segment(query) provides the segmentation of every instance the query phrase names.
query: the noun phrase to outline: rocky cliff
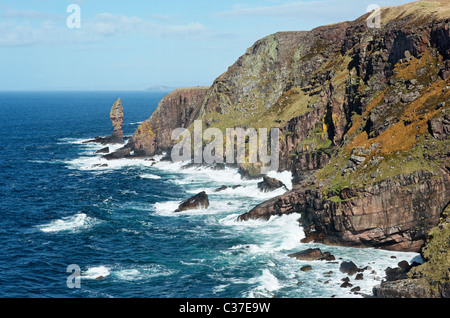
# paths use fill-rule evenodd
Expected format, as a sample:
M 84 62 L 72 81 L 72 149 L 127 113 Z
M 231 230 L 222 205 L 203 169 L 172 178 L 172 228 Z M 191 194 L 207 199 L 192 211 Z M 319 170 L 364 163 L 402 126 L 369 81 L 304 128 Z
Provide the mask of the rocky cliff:
M 173 145 L 172 136 L 172 131 L 177 128 L 188 128 L 198 116 L 204 100 L 208 87 L 194 87 L 196 88 L 178 89 L 170 93 L 161 100 L 157 109 L 150 118 L 142 123 L 132 137 L 131 144 L 136 156 L 151 156 L 169 151 Z
M 421 1 L 413 4 L 381 10 L 383 25 L 380 29 L 369 29 L 365 22 L 367 15 L 355 21 L 319 28 L 307 33 L 299 33 L 300 46 L 308 38 L 309 54 L 300 58 L 304 62 L 289 82 L 294 84 L 265 114 L 299 106 L 298 95 L 303 102 L 306 94 L 309 99 L 305 108 L 297 107 L 299 115 L 281 123 L 281 169 L 292 171 L 302 183 L 282 196 L 261 204 L 239 218 L 243 220 L 287 213 L 301 213 L 303 226 L 309 238 L 332 244 L 359 246 L 372 246 L 398 250 L 418 251 L 427 238 L 429 232 L 438 222 L 441 212 L 450 200 L 448 119 L 450 94 L 449 77 L 450 38 L 448 16 L 448 1 L 435 2 Z M 293 53 L 293 60 L 302 54 Z
M 223 129 L 235 127 L 278 128 L 280 133 L 280 171 L 292 171 L 296 182 L 292 190 L 257 207 L 241 216 L 241 220 L 298 212 L 308 239 L 331 244 L 374 247 L 417 252 L 428 239 L 428 233 L 439 223 L 439 219 L 450 199 L 450 24 L 450 0 L 431 1 L 425 0 L 401 6 L 381 9 L 381 28 L 370 28 L 367 23 L 369 13 L 356 20 L 317 28 L 310 31 L 280 32 L 259 40 L 208 88 L 200 88 L 177 90 L 165 97 L 152 117 L 139 127 L 128 146 L 128 153 L 147 157 L 171 149 L 171 130 L 181 127 L 188 128 L 195 119 L 201 119 L 206 127 Z M 258 170 L 250 165 L 242 165 L 241 170 L 249 176 L 258 176 Z

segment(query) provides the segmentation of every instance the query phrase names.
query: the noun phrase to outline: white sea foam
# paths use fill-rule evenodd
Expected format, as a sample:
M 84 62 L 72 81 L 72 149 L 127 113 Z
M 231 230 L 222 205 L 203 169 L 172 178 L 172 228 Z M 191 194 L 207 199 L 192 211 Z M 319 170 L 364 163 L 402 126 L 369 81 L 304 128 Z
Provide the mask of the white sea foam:
M 110 278 L 114 280 L 137 281 L 137 280 L 150 279 L 155 277 L 164 276 L 169 276 L 177 272 L 177 271 L 166 268 L 165 266 L 152 264 L 152 265 L 135 266 L 131 267 L 125 268 L 118 266 L 104 266 L 106 265 L 92 267 L 87 269 L 86 271 L 82 273 L 82 278 L 87 279 L 93 279 L 91 280 Z
M 162 216 L 176 217 L 185 216 L 197 216 L 214 215 L 228 212 L 232 208 L 219 202 L 215 202 L 210 200 L 210 207 L 206 209 L 207 208 L 202 208 L 184 211 L 182 212 L 175 212 L 178 208 L 182 201 L 172 201 L 158 202 L 153 205 L 153 209 L 157 215 Z
M 96 267 L 92 267 L 87 270 L 81 274 L 81 277 L 85 279 L 96 279 L 105 278 L 111 274 L 110 271 L 111 269 L 107 267 L 103 266 L 98 266 Z
M 264 268 L 261 275 L 256 277 L 249 280 L 248 283 L 252 284 L 256 284 L 257 286 L 251 290 L 248 294 L 248 298 L 263 297 L 272 297 L 274 292 L 280 289 L 281 286 L 277 278 L 268 268 Z
M 65 232 L 76 232 L 88 229 L 95 225 L 100 223 L 100 221 L 94 218 L 88 217 L 85 213 L 81 213 L 70 217 L 68 217 L 58 220 L 53 221 L 48 224 L 37 227 L 42 231 L 46 233 Z
M 164 216 L 173 216 L 177 215 L 173 212 L 179 207 L 180 203 L 179 201 L 168 201 L 164 202 L 158 202 L 153 205 L 155 210 L 156 214 Z
M 139 176 L 142 178 L 147 179 L 161 179 L 162 177 L 157 175 L 151 174 L 144 174 Z
M 125 276 L 122 275 L 124 274 L 123 270 L 117 273 L 119 278 L 131 280 L 149 279 L 151 278 L 163 276 L 169 276 L 178 272 L 161 265 L 152 265 L 147 265 L 125 270 Z
M 364 281 L 355 281 L 351 276 L 351 283 L 355 286 L 360 286 L 362 293 L 370 294 L 374 285 L 379 284 L 384 275 L 385 267 L 395 267 L 399 261 L 404 259 L 411 261 L 418 253 L 404 253 L 367 249 L 357 249 L 326 246 L 318 244 L 304 244 L 299 241 L 305 236 L 298 222 L 299 214 L 275 216 L 268 221 L 260 220 L 252 220 L 244 222 L 236 222 L 237 217 L 253 208 L 257 203 L 285 193 L 285 189 L 264 193 L 258 190 L 257 183 L 262 180 L 243 180 L 236 169 L 214 170 L 207 167 L 185 167 L 186 163 L 173 163 L 161 160 L 165 155 L 154 157 L 156 164 L 150 168 L 154 163 L 143 159 L 131 160 L 125 159 L 110 161 L 103 160 L 100 155 L 91 155 L 96 148 L 91 145 L 87 146 L 79 140 L 66 141 L 82 146 L 85 155 L 66 163 L 71 169 L 94 170 L 120 169 L 130 166 L 139 166 L 143 168 L 140 177 L 146 179 L 158 179 L 184 186 L 187 195 L 182 199 L 156 203 L 142 208 L 149 210 L 160 216 L 182 217 L 204 216 L 205 226 L 213 226 L 221 228 L 221 233 L 232 238 L 239 237 L 242 241 L 219 254 L 215 262 L 243 266 L 256 260 L 261 263 L 261 271 L 253 277 L 216 278 L 222 283 L 213 291 L 219 293 L 232 284 L 250 284 L 251 288 L 244 293 L 244 297 L 271 297 L 276 294 L 303 297 L 307 295 L 311 297 L 361 297 L 340 286 L 345 275 L 339 272 L 340 261 L 352 261 L 360 268 L 371 265 L 372 270 L 364 272 Z M 98 278 L 103 273 L 117 280 L 137 280 L 162 275 L 170 275 L 171 271 L 165 268 L 156 267 L 104 268 L 99 267 L 96 271 L 92 270 L 88 277 Z M 337 259 L 341 258 L 337 264 L 321 261 L 308 262 L 314 269 L 308 273 L 300 272 L 299 268 L 307 263 L 286 256 L 291 253 L 318 246 L 323 252 L 330 251 Z M 76 231 L 90 227 L 98 221 L 81 215 L 52 222 L 39 228 L 45 232 Z M 180 213 L 174 212 L 182 201 L 201 191 L 205 191 L 209 195 L 210 205 L 208 209 L 188 211 Z M 292 188 L 291 173 L 287 172 L 280 173 L 270 172 L 268 175 L 282 181 L 288 189 Z M 214 192 L 223 185 L 230 187 L 223 191 Z M 182 262 L 182 264 L 196 266 L 198 262 Z M 330 277 L 324 277 L 324 272 L 334 272 Z M 300 280 L 302 285 L 296 286 Z M 237 185 L 241 186 L 233 189 Z
M 97 171 L 114 170 L 121 169 L 134 166 L 150 167 L 152 162 L 141 159 L 133 160 L 125 159 L 111 160 L 107 160 L 99 156 L 82 156 L 75 159 L 66 161 L 65 162 L 69 169 L 72 169 L 88 171 Z

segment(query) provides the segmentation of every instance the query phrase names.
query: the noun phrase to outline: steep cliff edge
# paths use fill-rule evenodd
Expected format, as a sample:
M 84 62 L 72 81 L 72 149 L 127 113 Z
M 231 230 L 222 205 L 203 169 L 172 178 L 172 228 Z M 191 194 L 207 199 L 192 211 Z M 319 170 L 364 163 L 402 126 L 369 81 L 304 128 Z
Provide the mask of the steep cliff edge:
M 239 218 L 244 220 L 288 213 L 301 213 L 303 226 L 308 238 L 331 244 L 358 246 L 368 246 L 407 251 L 418 251 L 427 238 L 429 232 L 438 222 L 441 212 L 450 200 L 449 165 L 449 105 L 450 95 L 449 74 L 450 42 L 448 1 L 435 2 L 421 1 L 406 6 L 381 9 L 382 25 L 381 29 L 370 29 L 365 23 L 366 16 L 355 21 L 313 29 L 315 44 L 309 49 L 316 53 L 302 59 L 310 62 L 315 59 L 320 62 L 299 78 L 295 85 L 309 85 L 301 88 L 291 89 L 281 97 L 287 108 L 292 105 L 292 94 L 301 91 L 317 97 L 307 105 L 306 111 L 280 125 L 282 134 L 281 149 L 281 169 L 290 170 L 303 182 L 291 191 L 282 196 L 261 204 Z M 333 38 L 330 42 L 318 41 L 326 36 Z M 276 103 L 269 111 L 274 111 L 280 106 Z M 302 32 L 301 38 L 308 37 Z
M 195 119 L 201 119 L 206 127 L 223 129 L 235 127 L 254 128 L 278 128 L 280 133 L 280 171 L 292 171 L 297 182 L 294 189 L 279 197 L 262 204 L 239 218 L 243 220 L 287 213 L 301 213 L 303 226 L 308 238 L 332 244 L 376 247 L 399 250 L 418 251 L 427 238 L 429 232 L 439 221 L 439 215 L 449 202 L 450 186 L 449 140 L 450 122 L 450 0 L 431 1 L 425 0 L 401 6 L 381 8 L 381 28 L 372 28 L 367 25 L 369 13 L 356 20 L 317 28 L 309 31 L 275 33 L 258 41 L 209 87 L 177 90 L 165 97 L 152 117 L 141 125 L 124 151 L 125 155 L 150 156 L 172 149 L 171 133 L 174 128 L 189 128 Z M 259 172 L 251 165 L 242 165 L 243 172 L 255 177 Z
M 208 87 L 195 87 L 193 88 L 178 89 L 170 93 L 161 100 L 157 109 L 149 119 L 142 123 L 132 137 L 131 142 L 132 149 L 136 156 L 151 156 L 169 151 L 173 145 L 172 137 L 172 131 L 177 128 L 188 128 L 198 116 L 204 100 Z

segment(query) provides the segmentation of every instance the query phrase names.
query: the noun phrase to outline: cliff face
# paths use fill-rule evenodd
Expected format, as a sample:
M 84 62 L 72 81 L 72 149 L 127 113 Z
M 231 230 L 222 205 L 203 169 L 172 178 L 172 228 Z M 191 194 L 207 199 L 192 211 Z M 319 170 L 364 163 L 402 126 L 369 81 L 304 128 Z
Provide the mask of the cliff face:
M 381 28 L 369 28 L 366 23 L 369 13 L 354 21 L 325 26 L 306 32 L 279 32 L 258 41 L 208 88 L 175 90 L 162 100 L 156 112 L 138 128 L 129 146 L 135 155 L 151 156 L 171 149 L 171 133 L 174 128 L 189 128 L 195 119 L 201 119 L 206 127 L 224 129 L 233 127 L 278 128 L 280 132 L 280 171 L 292 171 L 298 183 L 289 193 L 262 204 L 239 219 L 243 220 L 287 213 L 300 213 L 308 238 L 328 243 L 356 246 L 373 246 L 391 249 L 417 251 L 427 238 L 427 234 L 439 221 L 440 214 L 449 202 L 450 186 L 449 136 L 450 126 L 450 0 L 424 1 L 381 9 Z M 255 167 L 243 166 L 244 174 L 259 175 Z
M 240 217 L 240 221 L 255 218 L 269 218 L 273 215 L 279 215 L 297 212 L 302 215 L 301 222 L 305 230 L 306 240 L 320 242 L 328 244 L 364 247 L 377 247 L 391 250 L 410 251 L 419 251 L 422 246 L 427 239 L 429 231 L 434 227 L 450 197 L 450 178 L 447 174 L 439 177 L 420 171 L 407 175 L 400 175 L 392 179 L 380 181 L 364 188 L 356 189 L 344 189 L 330 200 L 315 186 L 297 187 L 284 195 L 263 203 Z
M 302 182 L 300 186 L 280 197 L 261 204 L 239 218 L 243 220 L 295 212 L 303 214 L 302 224 L 309 238 L 331 244 L 358 246 L 372 246 L 398 250 L 418 251 L 427 238 L 429 231 L 437 224 L 440 214 L 450 199 L 449 166 L 449 78 L 450 38 L 448 18 L 434 16 L 428 12 L 430 3 L 423 1 L 414 4 L 382 10 L 382 16 L 387 17 L 381 29 L 368 29 L 364 17 L 354 21 L 313 30 L 309 50 L 315 53 L 302 57 L 307 66 L 290 81 L 296 88 L 283 93 L 280 99 L 265 114 L 291 108 L 298 104 L 293 94 L 309 97 L 306 108 L 298 108 L 300 114 L 281 124 L 281 170 L 291 170 Z M 309 37 L 302 32 L 299 36 L 303 40 Z M 444 1 L 434 4 L 443 6 L 449 3 Z
M 173 145 L 171 138 L 172 131 L 177 128 L 188 128 L 198 116 L 200 110 L 208 88 L 206 87 L 194 87 L 196 88 L 178 89 L 172 92 L 163 98 L 159 104 L 157 109 L 151 117 L 140 125 L 132 138 L 132 146 L 136 156 L 151 156 L 165 152 L 170 150 Z

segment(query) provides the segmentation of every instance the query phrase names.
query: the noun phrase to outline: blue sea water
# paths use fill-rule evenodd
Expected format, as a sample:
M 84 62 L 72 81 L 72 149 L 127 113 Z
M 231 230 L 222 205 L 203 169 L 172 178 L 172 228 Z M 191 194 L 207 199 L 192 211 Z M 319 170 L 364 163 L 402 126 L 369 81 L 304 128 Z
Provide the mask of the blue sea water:
M 372 270 L 364 272 L 364 281 L 350 281 L 355 286 L 361 286 L 361 293 L 370 293 L 373 286 L 380 283 L 386 267 L 394 267 L 401 259 L 411 261 L 418 254 L 393 252 L 371 249 L 358 249 L 299 243 L 304 234 L 298 222 L 299 215 L 274 217 L 267 221 L 236 222 L 236 217 L 264 201 L 283 192 L 262 193 L 257 190 L 257 181 L 242 180 L 235 170 L 214 171 L 204 168 L 183 169 L 180 164 L 160 162 L 153 166 L 150 160 L 122 160 L 107 162 L 94 153 L 104 146 L 82 143 L 88 139 L 113 133 L 108 111 L 115 100 L 121 96 L 124 105 L 125 135 L 131 135 L 142 121 L 151 115 L 164 93 L 138 92 L 0 92 L 0 297 L 155 298 L 268 298 L 362 297 L 341 286 L 344 275 L 339 270 L 339 262 L 351 260 L 360 267 L 370 266 Z M 335 255 L 337 262 L 303 262 L 287 257 L 291 253 L 311 247 L 318 247 Z M 212 206 L 207 210 L 173 213 L 179 203 L 200 191 L 207 191 Z M 69 289 L 67 267 L 72 264 L 78 265 L 81 270 L 80 288 Z M 275 175 L 290 186 L 290 174 L 282 173 Z M 223 185 L 242 187 L 215 193 L 215 189 Z M 300 267 L 311 264 L 313 271 L 301 272 Z

